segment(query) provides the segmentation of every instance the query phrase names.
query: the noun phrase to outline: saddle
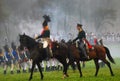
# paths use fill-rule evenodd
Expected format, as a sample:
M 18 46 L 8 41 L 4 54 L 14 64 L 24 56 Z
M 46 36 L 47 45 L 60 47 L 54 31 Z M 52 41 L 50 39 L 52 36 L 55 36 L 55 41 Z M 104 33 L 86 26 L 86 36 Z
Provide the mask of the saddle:
M 47 41 L 42 41 L 41 43 L 43 44 L 43 48 L 47 48 L 49 45 Z
M 89 59 L 89 52 L 95 49 L 94 48 L 92 45 L 91 49 L 85 41 L 84 44 L 84 48 Z M 80 42 L 78 41 L 76 44 L 76 49 L 77 47 L 79 51 L 82 58 L 83 57 L 84 58 L 85 57 L 82 52 L 81 48 L 79 46 Z
M 45 41 L 40 41 L 39 46 L 39 48 L 49 49 L 47 50 L 46 50 L 48 54 L 47 56 L 53 57 L 52 51 L 50 46 L 47 41 L 43 40 Z M 42 43 L 42 48 L 41 46 Z M 41 43 L 41 44 L 40 45 L 40 43 Z
M 89 43 L 87 39 L 84 39 L 84 43 L 86 48 L 87 53 L 89 54 L 89 50 L 90 51 L 94 50 L 94 47 Z

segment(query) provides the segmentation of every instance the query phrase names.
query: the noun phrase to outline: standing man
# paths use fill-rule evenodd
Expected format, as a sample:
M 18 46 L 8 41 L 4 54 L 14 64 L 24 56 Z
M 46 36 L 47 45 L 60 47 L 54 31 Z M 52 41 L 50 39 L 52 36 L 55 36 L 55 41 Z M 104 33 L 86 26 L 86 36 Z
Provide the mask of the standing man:
M 79 43 L 78 47 L 81 51 L 83 55 L 84 54 L 83 58 L 88 59 L 89 59 L 89 56 L 88 58 L 85 46 L 84 41 L 86 38 L 86 34 L 84 30 L 82 29 L 82 25 L 81 24 L 77 24 L 78 36 L 72 41 L 74 42 L 79 39 Z

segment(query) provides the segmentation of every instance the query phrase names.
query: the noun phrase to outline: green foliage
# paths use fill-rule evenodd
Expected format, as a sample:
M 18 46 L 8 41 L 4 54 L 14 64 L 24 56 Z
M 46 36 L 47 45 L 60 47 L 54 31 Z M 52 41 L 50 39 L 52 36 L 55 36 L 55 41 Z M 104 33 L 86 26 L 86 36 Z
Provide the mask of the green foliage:
M 108 67 L 106 66 L 102 68 L 100 68 L 99 72 L 97 77 L 94 77 L 95 69 L 94 63 L 93 61 L 87 62 L 86 63 L 86 67 L 84 68 L 82 68 L 83 76 L 82 78 L 79 77 L 79 73 L 77 69 L 75 72 L 75 74 L 70 68 L 68 71 L 69 77 L 64 79 L 64 81 L 119 81 L 120 79 L 120 58 L 117 58 L 116 60 L 115 58 L 116 64 L 111 64 L 113 71 L 115 75 L 115 76 L 112 77 L 110 74 Z M 12 76 L 9 71 L 6 75 L 1 74 L 3 73 L 2 67 L 0 70 L 0 81 L 27 81 L 29 77 L 30 74 L 28 73 L 22 73 L 18 74 L 14 73 Z M 51 72 L 43 72 L 44 76 L 44 80 L 42 81 L 63 81 L 62 75 L 62 71 L 55 71 Z M 33 75 L 33 79 L 30 81 L 41 81 L 39 75 L 40 77 L 39 73 L 40 72 L 35 72 Z

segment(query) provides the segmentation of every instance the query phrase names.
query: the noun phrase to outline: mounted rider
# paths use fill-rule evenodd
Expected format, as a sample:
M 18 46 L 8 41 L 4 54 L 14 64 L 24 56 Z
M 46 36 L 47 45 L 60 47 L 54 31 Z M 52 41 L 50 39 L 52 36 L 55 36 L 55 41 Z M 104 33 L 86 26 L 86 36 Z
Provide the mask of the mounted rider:
M 44 20 L 44 21 L 42 25 L 43 27 L 43 29 L 40 35 L 37 37 L 35 38 L 37 39 L 41 38 L 41 41 L 44 41 L 42 42 L 49 45 L 48 46 L 46 49 L 47 55 L 48 57 L 52 57 L 51 51 L 50 48 L 51 50 L 50 46 L 51 42 L 50 35 L 50 30 L 48 24 L 48 22 L 52 21 L 51 20 L 49 16 L 50 15 L 45 15 L 43 16 Z M 43 43 L 43 45 L 44 49 L 46 46 L 45 44 L 45 47 Z
M 84 54 L 83 58 L 88 59 L 89 59 L 88 54 L 87 56 L 87 51 L 85 45 L 86 42 L 89 48 L 93 48 L 92 47 L 86 39 L 86 34 L 82 27 L 82 24 L 77 24 L 78 36 L 72 41 L 74 42 L 79 39 L 79 43 L 78 46 L 79 50 L 83 53 L 81 54 Z

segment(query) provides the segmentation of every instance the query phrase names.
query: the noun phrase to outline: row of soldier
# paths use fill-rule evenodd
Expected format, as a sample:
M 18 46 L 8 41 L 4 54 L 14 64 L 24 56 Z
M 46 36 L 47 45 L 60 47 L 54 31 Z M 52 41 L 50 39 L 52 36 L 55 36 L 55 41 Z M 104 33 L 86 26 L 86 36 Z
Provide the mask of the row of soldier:
M 22 70 L 25 74 L 27 71 L 27 69 L 29 73 L 32 65 L 32 61 L 33 60 L 29 59 L 30 53 L 29 55 L 29 50 L 26 48 L 23 49 L 25 50 L 20 50 L 20 48 L 16 46 L 14 42 L 11 43 L 11 48 L 6 44 L 7 45 L 3 46 L 3 50 L 1 47 L 0 52 L 0 66 L 2 66 L 4 70 L 3 70 L 4 72 L 2 73 L 6 74 L 7 72 L 8 67 L 10 67 L 10 73 L 13 74 L 15 72 L 20 73 L 21 71 Z M 62 70 L 62 66 L 57 60 L 53 58 L 54 59 L 52 59 L 45 61 L 42 62 L 41 65 L 43 69 L 43 70 L 47 71 L 54 70 L 58 70 L 56 69 L 61 70 Z M 37 68 L 37 66 L 35 70 L 36 72 Z

